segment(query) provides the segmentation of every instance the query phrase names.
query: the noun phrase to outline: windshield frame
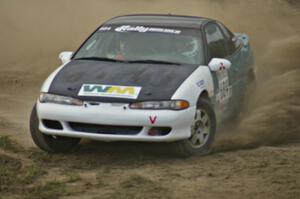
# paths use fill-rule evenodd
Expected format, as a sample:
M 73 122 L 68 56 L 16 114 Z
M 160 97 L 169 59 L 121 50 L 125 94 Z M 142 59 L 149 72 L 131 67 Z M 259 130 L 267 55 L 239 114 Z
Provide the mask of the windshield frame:
M 201 25 L 199 28 L 195 28 L 179 26 L 166 26 L 168 25 L 158 26 L 156 25 L 154 26 L 141 23 L 142 24 L 127 24 L 125 25 L 138 26 L 142 26 L 158 28 L 170 29 L 181 30 L 181 31 L 185 29 L 187 30 L 191 30 L 195 31 L 195 32 L 194 36 L 198 36 L 199 41 L 202 42 L 199 44 L 203 46 L 201 48 L 199 51 L 199 56 L 203 57 L 202 58 L 201 63 L 194 63 L 196 64 L 190 63 L 176 63 L 179 65 L 183 65 L 181 64 L 188 65 L 204 65 L 206 61 L 206 56 L 205 49 L 206 47 L 205 42 L 203 37 L 203 33 L 201 30 Z M 101 28 L 105 27 L 110 26 L 114 28 L 117 26 L 123 26 L 126 24 L 111 24 L 107 23 L 109 24 L 103 24 L 93 31 L 84 41 L 77 49 L 73 54 L 71 58 L 71 60 L 74 60 L 79 59 L 81 58 L 76 58 L 76 57 L 78 53 L 93 36 L 98 33 Z M 131 63 L 129 62 L 133 60 L 128 60 L 128 63 Z M 127 62 L 126 60 L 123 62 Z M 162 60 L 160 61 L 164 61 L 166 60 Z M 156 60 L 159 61 L 161 60 Z

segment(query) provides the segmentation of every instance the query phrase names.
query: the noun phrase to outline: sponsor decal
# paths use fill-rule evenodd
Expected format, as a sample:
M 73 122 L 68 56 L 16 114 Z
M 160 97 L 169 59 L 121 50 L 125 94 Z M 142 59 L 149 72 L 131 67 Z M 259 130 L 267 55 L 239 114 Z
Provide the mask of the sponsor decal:
M 219 82 L 219 87 L 218 92 L 216 96 L 218 102 L 219 102 L 221 110 L 224 110 L 229 102 L 232 95 L 232 87 L 229 83 L 228 73 L 227 70 L 219 71 L 217 74 Z
M 181 30 L 170 29 L 164 28 L 149 27 L 141 26 L 136 26 L 125 25 L 115 28 L 115 31 L 118 32 L 138 32 L 142 33 L 151 32 L 163 33 L 176 34 L 180 34 L 181 32 Z
M 150 119 L 151 124 L 155 124 L 157 117 L 158 116 L 151 117 L 153 116 L 149 116 L 149 121 Z
M 205 88 L 205 81 L 203 80 L 201 80 L 197 82 L 196 85 L 200 88 L 202 89 Z
M 137 99 L 138 96 L 141 89 L 141 87 L 127 86 L 110 85 L 94 84 L 83 84 L 78 94 L 80 96 L 86 96 L 105 97 L 124 98 L 133 99 Z
M 107 31 L 111 30 L 111 27 L 107 26 L 102 26 L 104 27 L 100 27 L 99 30 L 100 31 Z

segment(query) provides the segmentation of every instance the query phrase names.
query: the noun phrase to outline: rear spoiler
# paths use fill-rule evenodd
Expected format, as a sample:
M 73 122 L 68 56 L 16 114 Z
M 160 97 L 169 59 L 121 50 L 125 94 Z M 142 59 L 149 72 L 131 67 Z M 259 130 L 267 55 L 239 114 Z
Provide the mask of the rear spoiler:
M 255 63 L 254 56 L 250 46 L 249 36 L 245 33 L 236 33 L 233 35 L 235 35 L 234 39 L 235 41 L 239 39 L 240 40 L 242 41 L 243 45 L 242 51 L 243 50 L 244 50 L 248 52 L 247 61 L 249 65 L 249 66 L 254 67 Z
M 250 46 L 249 45 L 249 39 L 250 39 L 248 35 L 245 33 L 234 33 L 235 37 L 234 38 L 235 42 L 238 38 L 239 39 L 243 42 L 244 47 Z

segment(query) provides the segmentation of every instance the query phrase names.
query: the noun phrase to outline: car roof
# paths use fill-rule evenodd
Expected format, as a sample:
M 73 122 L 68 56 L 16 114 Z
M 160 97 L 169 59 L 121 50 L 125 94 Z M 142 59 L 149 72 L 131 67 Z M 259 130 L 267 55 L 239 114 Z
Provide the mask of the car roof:
M 117 25 L 138 25 L 159 26 L 165 26 L 183 28 L 200 28 L 202 24 L 206 23 L 207 22 L 212 20 L 207 18 L 202 17 L 190 16 L 177 15 L 167 14 L 166 15 L 162 14 L 136 14 L 132 15 L 125 15 L 116 17 L 109 20 L 104 24 Z

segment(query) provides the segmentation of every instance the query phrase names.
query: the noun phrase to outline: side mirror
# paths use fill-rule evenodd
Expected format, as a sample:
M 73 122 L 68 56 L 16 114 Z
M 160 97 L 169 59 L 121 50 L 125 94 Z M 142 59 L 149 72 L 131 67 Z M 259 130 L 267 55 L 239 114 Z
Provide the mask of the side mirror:
M 63 64 L 64 64 L 70 61 L 73 54 L 73 52 L 69 51 L 64 51 L 66 52 L 62 52 L 59 54 L 59 58 Z
M 208 65 L 211 71 L 217 71 L 229 69 L 231 66 L 231 62 L 229 60 L 225 59 L 217 58 L 213 58 L 209 63 Z

